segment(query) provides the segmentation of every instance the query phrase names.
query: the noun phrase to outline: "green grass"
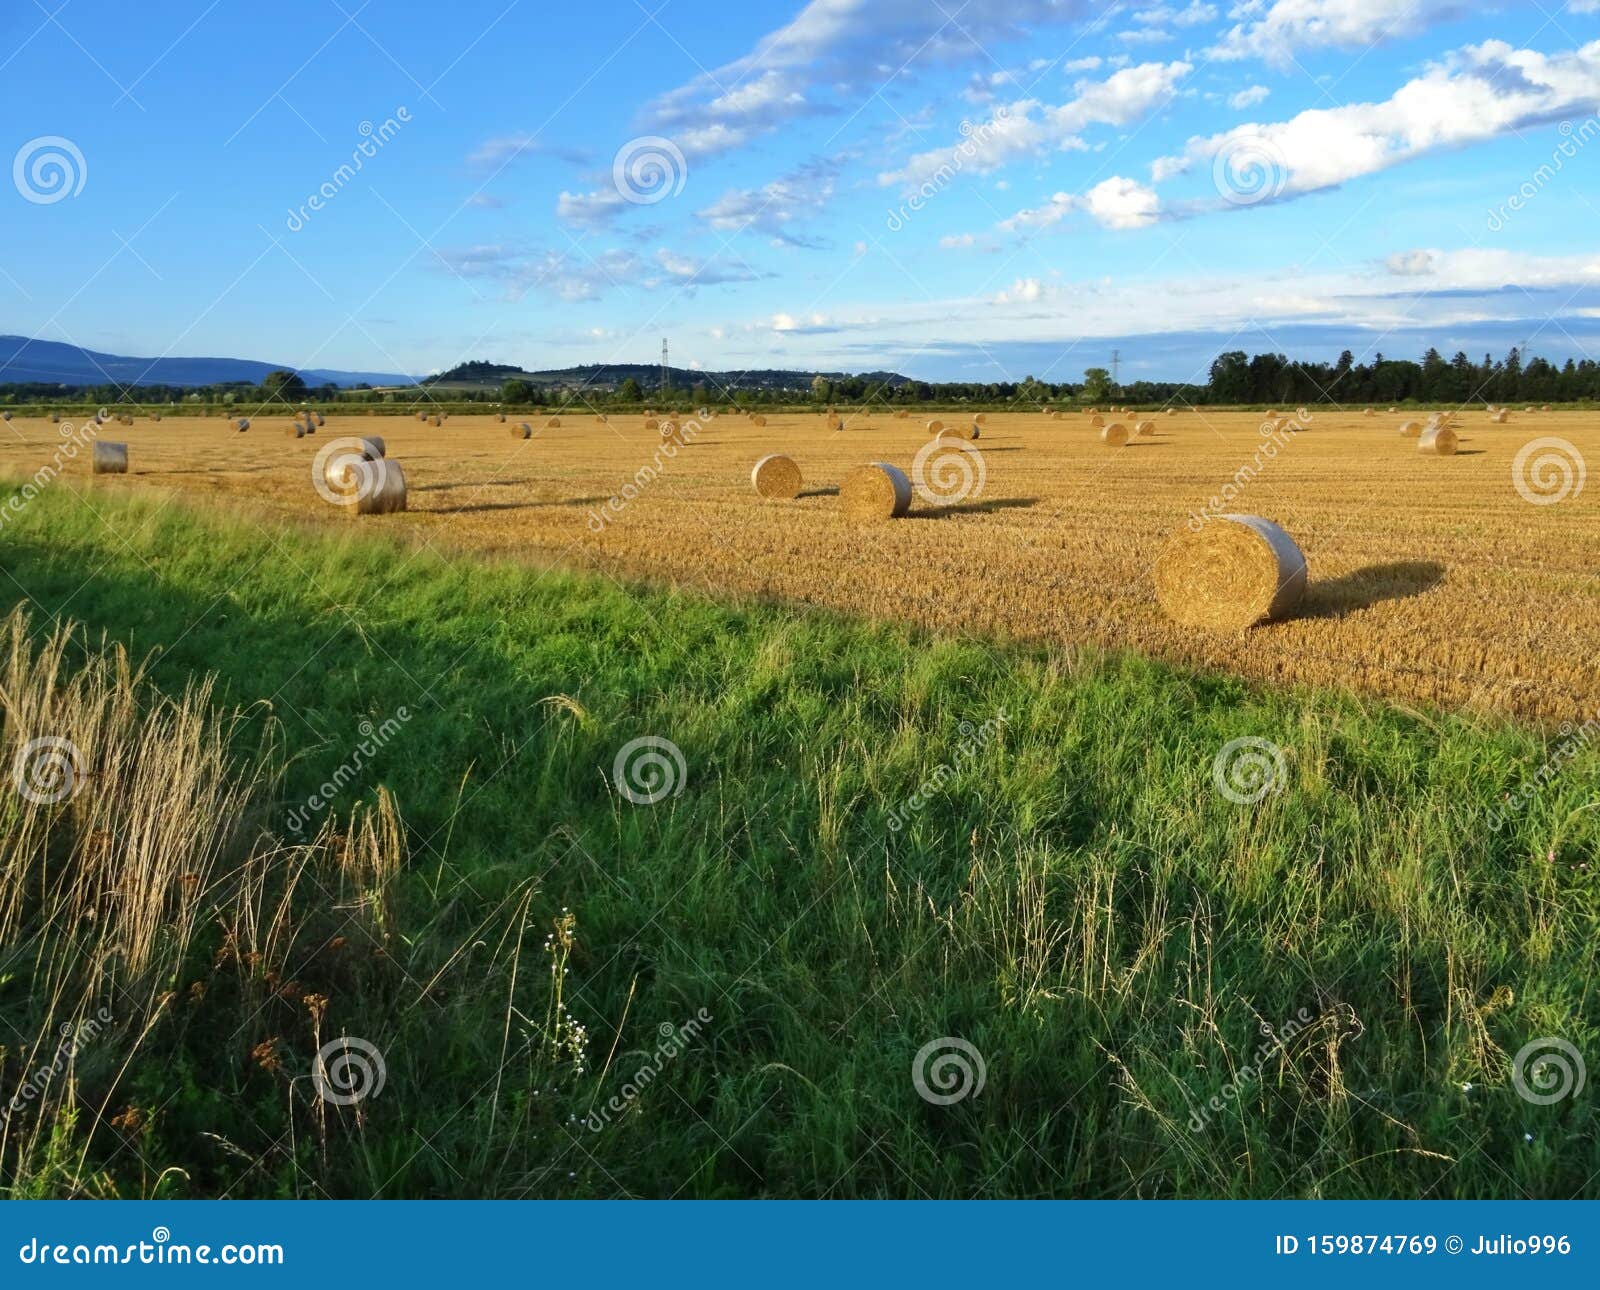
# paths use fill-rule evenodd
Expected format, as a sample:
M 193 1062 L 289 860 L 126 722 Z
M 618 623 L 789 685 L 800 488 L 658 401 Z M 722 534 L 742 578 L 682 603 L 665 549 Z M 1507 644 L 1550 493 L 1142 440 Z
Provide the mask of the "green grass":
M 352 756 L 361 723 L 410 716 L 331 803 L 340 815 L 384 785 L 395 794 L 411 840 L 392 936 L 357 974 L 316 959 L 302 983 L 331 997 L 324 1034 L 362 1035 L 385 1054 L 383 1094 L 320 1121 L 305 1084 L 315 1043 L 295 1007 L 240 1022 L 221 987 L 171 1017 L 127 1085 L 143 1126 L 94 1138 L 90 1157 L 109 1191 L 164 1194 L 455 1196 L 1596 1196 L 1600 1157 L 1592 1087 L 1547 1107 L 1517 1097 L 1509 1061 L 1529 1039 L 1561 1036 L 1595 1059 L 1596 751 L 1586 747 L 1498 831 L 1492 813 L 1548 756 L 1556 741 L 1482 718 L 1400 711 L 1340 694 L 1265 689 L 1125 656 L 1007 646 L 422 551 L 383 539 L 381 521 L 334 533 L 99 494 L 90 509 L 61 486 L 35 501 L 0 534 L 0 587 L 45 615 L 71 616 L 157 659 L 151 677 L 172 692 L 201 672 L 292 753 L 280 821 Z M 681 793 L 634 806 L 609 784 L 618 749 L 646 734 L 676 743 L 688 767 Z M 549 1059 L 547 933 L 565 906 L 577 920 L 564 998 L 589 1033 L 587 1061 Z M 1215 790 L 1212 759 L 1226 742 L 1249 735 L 1284 749 L 1284 781 L 1256 805 L 1236 805 Z M 963 1038 L 986 1062 L 983 1091 L 946 1106 L 918 1096 L 912 1058 L 938 1037 Z M 661 1026 L 686 1024 L 702 1009 L 711 1016 L 674 1056 L 656 1061 Z M 643 1066 L 644 1089 L 597 1131 L 583 1126 Z M 1296 1017 L 1307 1023 L 1226 1096 L 1223 1087 Z M 286 1071 L 263 1071 L 248 1055 L 263 1038 L 281 1037 Z M 1003 715 L 986 743 L 970 732 Z

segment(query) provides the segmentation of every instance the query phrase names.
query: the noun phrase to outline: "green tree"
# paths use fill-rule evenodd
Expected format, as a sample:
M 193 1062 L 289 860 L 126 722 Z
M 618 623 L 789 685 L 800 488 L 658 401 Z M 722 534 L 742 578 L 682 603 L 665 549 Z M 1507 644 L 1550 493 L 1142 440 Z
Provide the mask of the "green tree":
M 1081 394 L 1083 398 L 1093 404 L 1107 400 L 1111 393 L 1111 383 L 1110 374 L 1105 368 L 1093 367 L 1086 370 L 1084 374 L 1085 379 Z M 1025 384 L 1033 384 L 1033 377 L 1026 378 Z
M 295 372 L 284 369 L 277 369 L 266 374 L 262 379 L 261 386 L 267 400 L 278 399 L 285 401 L 294 401 L 303 397 L 307 388 L 302 378 Z
M 532 400 L 533 390 L 531 385 L 526 381 L 521 379 L 509 379 L 502 384 L 501 397 L 502 402 L 512 404 L 529 404 Z
M 627 377 L 621 383 L 618 390 L 619 400 L 625 403 L 636 403 L 642 401 L 642 391 L 638 381 L 632 377 Z

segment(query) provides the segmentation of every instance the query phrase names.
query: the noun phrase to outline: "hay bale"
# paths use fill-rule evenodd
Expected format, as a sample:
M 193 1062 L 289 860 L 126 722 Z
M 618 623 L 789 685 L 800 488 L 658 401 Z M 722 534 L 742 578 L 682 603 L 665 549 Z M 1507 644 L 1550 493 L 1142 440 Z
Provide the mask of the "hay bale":
M 1363 415 L 1367 417 L 1372 417 L 1376 415 L 1374 409 L 1370 407 L 1366 407 L 1363 412 Z
M 506 414 L 502 412 L 496 414 L 497 423 L 505 423 L 507 420 Z
M 643 428 L 647 431 L 654 431 L 659 430 L 660 426 L 658 421 L 653 418 L 646 417 Z
M 1531 414 L 1535 412 L 1535 408 L 1533 405 L 1529 405 L 1524 409 L 1525 413 Z
M 1138 437 L 1152 437 L 1155 432 L 1155 422 L 1147 420 L 1141 420 L 1136 422 L 1134 429 L 1134 434 Z
M 361 455 L 367 460 L 376 460 L 383 459 L 386 455 L 386 445 L 384 440 L 377 436 L 366 436 L 359 439 Z
M 1175 409 L 1170 407 L 1165 410 L 1165 416 L 1171 416 L 1175 415 Z
M 241 417 L 230 423 L 237 431 L 242 432 L 247 431 L 250 427 L 250 422 L 248 418 Z
M 792 459 L 784 455 L 772 454 L 762 458 L 752 467 L 751 480 L 756 492 L 763 498 L 794 499 L 802 488 L 802 475 L 799 467 Z
M 1493 413 L 1490 418 L 1491 422 L 1497 424 L 1504 424 L 1508 421 L 1509 415 L 1508 411 L 1504 409 L 1500 409 Z
M 92 474 L 125 474 L 128 470 L 128 451 L 125 443 L 98 440 L 93 444 Z
M 1104 418 L 1097 414 L 1090 417 L 1089 424 L 1091 428 L 1103 428 L 1106 424 Z
M 894 419 L 909 419 L 909 411 L 905 409 L 898 409 L 893 414 Z
M 912 495 L 911 483 L 904 473 L 894 466 L 882 461 L 854 468 L 846 475 L 840 486 L 840 503 L 847 517 L 857 521 L 880 520 L 902 517 L 909 511 Z
M 1414 420 L 1403 422 L 1399 428 L 1399 433 L 1402 437 L 1417 438 L 1424 432 L 1422 424 Z
M 1456 454 L 1458 444 L 1458 433 L 1446 424 L 1440 424 L 1430 428 L 1419 437 L 1418 448 L 1420 452 L 1431 455 L 1448 456 Z
M 0 419 L 6 422 L 10 422 L 12 419 L 12 412 L 8 410 L 0 413 Z
M 930 437 L 936 436 L 944 427 L 943 422 L 937 419 L 930 419 L 925 424 L 925 429 Z
M 1391 414 L 1395 414 L 1398 412 L 1398 408 L 1396 406 L 1392 406 L 1387 410 Z
M 1545 404 L 1541 406 L 1541 412 L 1550 412 L 1552 409 L 1550 404 Z
M 832 433 L 843 430 L 843 424 L 840 418 L 836 414 L 829 413 L 824 418 L 824 428 Z
M 559 428 L 561 425 L 560 417 L 549 417 L 546 423 L 546 428 Z
M 1180 625 L 1213 630 L 1242 630 L 1288 615 L 1302 599 L 1308 582 L 1305 558 L 1294 540 L 1279 526 L 1258 516 L 1221 515 L 1196 530 L 1187 526 L 1169 539 L 1156 559 L 1154 579 L 1157 598 L 1166 614 Z
M 305 427 L 299 421 L 293 421 L 286 426 L 284 430 L 285 436 L 297 439 L 303 438 L 306 433 Z
M 154 413 L 150 415 L 152 421 L 158 423 L 162 420 L 162 413 Z
M 973 425 L 981 427 L 987 424 L 987 415 L 984 413 L 978 413 L 973 418 Z
M 428 414 L 423 411 L 418 411 L 416 414 L 416 419 L 421 423 L 426 423 L 428 420 Z
M 765 427 L 767 424 L 767 420 L 765 416 L 759 415 L 752 417 L 752 424 L 759 427 Z
M 1101 442 L 1108 446 L 1120 447 L 1126 445 L 1129 441 L 1129 433 L 1126 427 L 1119 422 L 1112 422 L 1101 429 L 1100 436 Z
M 436 429 L 442 427 L 442 420 L 439 415 L 435 415 L 430 419 L 429 424 Z
M 134 419 L 131 415 L 125 414 L 119 414 L 117 418 L 118 423 L 124 426 L 132 426 L 134 423 Z
M 314 419 L 315 427 L 321 427 L 325 425 L 324 416 L 319 412 L 314 412 L 308 415 Z
M 51 413 L 49 417 L 50 424 L 59 424 L 60 420 L 60 417 L 58 413 Z
M 385 458 L 355 462 L 349 469 L 355 483 L 350 513 L 356 515 L 385 514 L 406 510 L 407 491 L 404 473 L 399 463 Z
M 510 428 L 510 434 L 513 439 L 521 439 L 525 440 L 531 438 L 532 429 L 530 424 L 526 422 L 520 422 Z

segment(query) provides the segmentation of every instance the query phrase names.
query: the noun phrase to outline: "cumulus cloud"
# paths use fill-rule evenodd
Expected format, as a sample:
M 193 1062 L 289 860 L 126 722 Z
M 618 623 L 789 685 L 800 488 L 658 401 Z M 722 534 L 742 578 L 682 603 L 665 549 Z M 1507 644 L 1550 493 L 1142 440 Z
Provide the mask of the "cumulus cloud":
M 1158 183 L 1198 162 L 1210 162 L 1223 182 L 1247 163 L 1261 167 L 1273 196 L 1293 196 L 1343 183 L 1438 150 L 1465 145 L 1593 109 L 1600 92 L 1600 40 L 1571 51 L 1548 55 L 1495 40 L 1461 50 L 1406 84 L 1387 100 L 1308 110 L 1284 122 L 1243 125 L 1215 135 L 1190 139 L 1182 156 L 1159 159 L 1151 170 Z
M 1227 101 L 1230 108 L 1237 110 L 1244 110 L 1265 100 L 1270 94 L 1268 87 L 1257 84 L 1248 87 L 1229 96 Z
M 1129 178 L 1114 175 L 1080 195 L 1057 192 L 1043 205 L 1022 210 L 999 223 L 998 227 L 1005 232 L 1038 231 L 1059 224 L 1074 211 L 1086 212 L 1103 227 L 1114 229 L 1129 229 L 1145 227 L 1156 222 L 1161 213 L 1159 196 L 1153 189 Z
M 760 188 L 750 189 L 730 189 L 709 205 L 694 213 L 716 231 L 728 233 L 752 230 L 764 233 L 780 242 L 792 245 L 816 245 L 801 234 L 800 226 L 805 219 L 822 213 L 834 196 L 838 166 L 835 161 L 814 161 L 793 170 Z
M 1083 133 L 1096 125 L 1125 126 L 1143 118 L 1170 100 L 1193 68 L 1188 62 L 1177 61 L 1168 63 L 1152 62 L 1123 69 L 1100 81 L 1079 81 L 1074 98 L 1056 107 L 1027 98 L 998 109 L 990 120 L 963 127 L 964 139 L 951 147 L 927 151 L 911 157 L 901 169 L 879 174 L 879 183 L 914 190 L 930 182 L 946 182 L 951 172 L 969 170 L 980 174 L 989 173 L 1016 159 L 1053 150 L 1081 150 L 1087 147 Z
M 1260 17 L 1261 5 L 1249 6 L 1250 19 L 1233 26 L 1207 54 L 1218 60 L 1257 58 L 1279 66 L 1291 64 L 1297 52 L 1321 47 L 1362 48 L 1422 31 L 1431 23 L 1460 14 L 1467 6 L 1456 0 L 1295 0 L 1275 0 Z
M 989 46 L 1021 38 L 1029 28 L 1070 22 L 1093 8 L 1082 0 L 989 0 L 960 10 L 959 21 L 939 5 L 923 0 L 811 0 L 792 21 L 762 38 L 750 52 L 663 95 L 652 104 L 646 116 L 661 133 L 670 135 L 687 154 L 707 157 L 731 151 L 804 116 L 838 110 L 840 87 L 847 87 L 856 102 L 880 86 L 929 67 L 986 57 Z
M 753 281 L 765 276 L 742 262 L 714 259 L 706 260 L 660 248 L 656 253 L 655 262 L 674 282 L 685 285 L 704 286 L 725 283 Z
M 608 289 L 635 279 L 641 264 L 638 255 L 618 248 L 589 255 L 541 250 L 501 244 L 480 244 L 472 247 L 441 250 L 437 256 L 445 267 L 460 277 L 487 279 L 501 283 L 506 299 L 520 300 L 531 290 L 539 290 L 569 303 L 597 299 Z

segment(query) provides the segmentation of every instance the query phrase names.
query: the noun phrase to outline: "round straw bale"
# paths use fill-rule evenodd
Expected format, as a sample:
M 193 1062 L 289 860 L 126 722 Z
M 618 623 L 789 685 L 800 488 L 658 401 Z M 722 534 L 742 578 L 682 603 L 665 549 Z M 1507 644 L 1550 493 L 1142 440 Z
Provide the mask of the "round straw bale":
M 755 464 L 750 475 L 756 492 L 764 498 L 794 499 L 801 490 L 802 478 L 800 468 L 790 457 L 774 454 L 763 457 Z
M 560 418 L 552 416 L 546 421 L 546 428 L 559 428 L 561 424 Z
M 659 422 L 653 418 L 647 417 L 644 422 L 644 429 L 649 431 L 660 430 Z
M 1533 405 L 1529 405 L 1524 408 L 1525 413 L 1529 413 L 1530 414 L 1535 412 L 1535 408 Z
M 910 508 L 912 493 L 910 481 L 902 471 L 890 464 L 878 462 L 853 468 L 841 483 L 839 495 L 841 505 L 847 517 L 854 520 L 883 520 L 904 516 Z
M 930 419 L 925 424 L 925 429 L 930 436 L 935 436 L 944 428 L 944 424 L 941 420 L 935 419 Z
M 909 411 L 905 409 L 897 409 L 893 415 L 895 419 L 909 419 Z
M 318 427 L 325 425 L 324 416 L 319 412 L 312 412 L 309 417 L 314 418 L 315 425 Z
M 1170 416 L 1175 415 L 1175 409 L 1168 407 L 1165 411 L 1165 415 Z
M 1509 417 L 1508 411 L 1504 409 L 1499 409 L 1491 415 L 1490 421 L 1496 424 L 1503 424 L 1507 422 Z
M 385 458 L 365 460 L 354 463 L 350 470 L 354 480 L 354 501 L 350 513 L 358 515 L 393 513 L 406 510 L 407 489 L 403 471 L 399 463 Z
M 1550 404 L 1541 405 L 1541 412 L 1549 412 L 1552 410 Z
M 426 423 L 428 419 L 428 414 L 423 411 L 418 411 L 416 414 L 416 418 L 419 422 Z
M 58 413 L 51 413 L 49 419 L 51 424 L 59 424 L 60 420 L 60 417 Z
M 824 426 L 826 430 L 833 432 L 842 430 L 843 424 L 839 417 L 834 414 L 830 413 L 824 417 Z
M 430 426 L 437 428 L 442 427 L 442 418 L 438 415 L 434 415 L 429 422 Z
M 497 414 L 497 423 L 505 423 L 507 420 L 506 414 L 502 412 Z
M 306 432 L 304 427 L 299 421 L 293 421 L 286 426 L 283 433 L 288 437 L 299 439 L 304 437 Z
M 667 420 L 659 422 L 659 431 L 662 437 L 669 437 L 676 434 L 679 429 L 677 422 L 672 420 Z
M 7 422 L 12 421 L 12 412 L 8 410 L 0 413 L 0 420 Z
M 757 415 L 752 418 L 752 424 L 759 427 L 765 427 L 767 424 L 767 420 L 765 416 Z
M 1388 410 L 1389 414 L 1394 414 L 1398 412 L 1398 408 L 1395 406 L 1391 406 Z
M 984 413 L 978 413 L 973 418 L 973 424 L 980 427 L 987 424 L 987 415 Z
M 1153 437 L 1155 430 L 1155 422 L 1147 420 L 1141 420 L 1136 422 L 1134 429 L 1134 434 L 1139 437 Z
M 128 473 L 128 452 L 126 443 L 98 440 L 93 444 L 92 467 L 92 474 L 119 473 Z
M 1458 444 L 1458 433 L 1446 424 L 1440 424 L 1429 429 L 1420 436 L 1418 446 L 1420 452 L 1431 455 L 1448 456 L 1456 454 Z
M 1091 407 L 1086 410 L 1086 415 L 1093 417 L 1099 413 L 1099 409 L 1096 407 Z
M 511 437 L 515 439 L 527 439 L 531 438 L 532 429 L 530 424 L 526 422 L 521 422 L 512 426 L 510 432 Z
M 248 418 L 241 417 L 231 423 L 237 431 L 242 432 L 247 431 L 250 427 L 250 422 Z
M 1103 428 L 1106 424 L 1104 418 L 1097 414 L 1090 417 L 1089 424 L 1092 428 Z
M 1112 422 L 1101 429 L 1100 438 L 1102 442 L 1108 446 L 1120 447 L 1126 445 L 1129 440 L 1129 434 L 1126 427 L 1119 422 Z
M 1423 425 L 1413 419 L 1400 424 L 1399 433 L 1402 437 L 1417 438 L 1423 433 Z
M 377 460 L 386 457 L 386 445 L 384 440 L 377 436 L 365 436 L 359 440 L 362 456 L 367 460 Z
M 153 413 L 151 416 L 151 421 L 159 423 L 162 419 L 162 413 Z
M 1363 415 L 1367 417 L 1371 417 L 1375 415 L 1374 408 L 1368 407 L 1363 410 Z
M 126 414 L 119 414 L 117 418 L 119 424 L 126 426 L 132 426 L 134 422 L 133 416 Z
M 1156 560 L 1154 579 L 1157 598 L 1167 615 L 1183 626 L 1219 630 L 1242 630 L 1289 614 L 1304 596 L 1307 580 L 1306 561 L 1298 546 L 1281 527 L 1259 516 L 1221 515 L 1196 530 L 1186 526 L 1168 540 Z
M 1267 419 L 1275 419 L 1279 414 L 1276 409 L 1268 409 L 1263 416 Z

